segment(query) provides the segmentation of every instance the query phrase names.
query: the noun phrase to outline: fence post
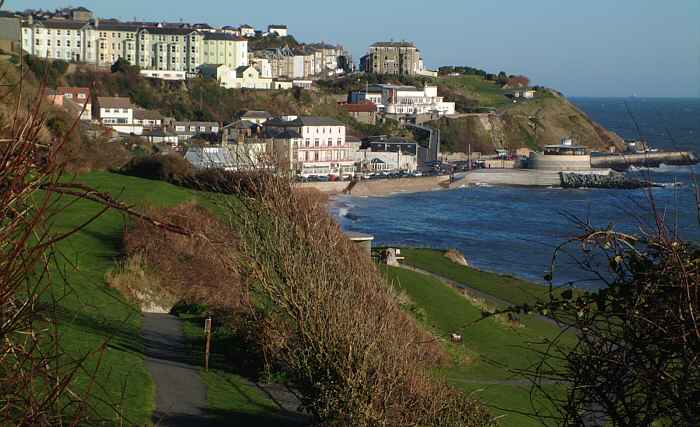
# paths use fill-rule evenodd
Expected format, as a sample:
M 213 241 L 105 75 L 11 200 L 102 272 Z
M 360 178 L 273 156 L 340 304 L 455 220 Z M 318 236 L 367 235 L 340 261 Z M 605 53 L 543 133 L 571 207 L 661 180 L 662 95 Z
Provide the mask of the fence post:
M 210 350 L 211 335 L 212 329 L 212 320 L 211 315 L 205 319 L 205 323 L 204 330 L 206 336 L 205 349 L 205 370 L 208 371 L 209 360 Z

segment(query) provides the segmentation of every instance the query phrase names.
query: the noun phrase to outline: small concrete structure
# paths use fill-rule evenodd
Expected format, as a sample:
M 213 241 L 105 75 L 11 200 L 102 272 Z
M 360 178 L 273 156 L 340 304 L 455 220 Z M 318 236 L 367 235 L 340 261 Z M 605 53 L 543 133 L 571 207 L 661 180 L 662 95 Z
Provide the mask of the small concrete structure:
M 534 152 L 530 154 L 530 168 L 538 170 L 553 171 L 587 171 L 591 170 L 591 156 L 589 151 L 586 147 L 574 145 L 571 139 L 565 139 L 558 145 L 552 145 L 544 146 L 544 153 Z
M 372 243 L 374 239 L 374 236 L 367 234 L 356 232 L 349 231 L 345 231 L 346 236 L 352 241 L 361 247 L 366 251 L 368 255 L 371 255 Z

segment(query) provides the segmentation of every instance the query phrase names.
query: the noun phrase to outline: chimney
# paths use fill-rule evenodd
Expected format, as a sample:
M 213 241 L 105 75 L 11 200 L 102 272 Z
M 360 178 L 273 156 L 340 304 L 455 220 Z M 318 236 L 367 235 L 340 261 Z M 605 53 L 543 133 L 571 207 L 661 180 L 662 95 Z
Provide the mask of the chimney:
M 95 28 L 98 28 L 100 23 L 100 22 L 99 18 L 95 18 L 94 20 L 94 24 Z

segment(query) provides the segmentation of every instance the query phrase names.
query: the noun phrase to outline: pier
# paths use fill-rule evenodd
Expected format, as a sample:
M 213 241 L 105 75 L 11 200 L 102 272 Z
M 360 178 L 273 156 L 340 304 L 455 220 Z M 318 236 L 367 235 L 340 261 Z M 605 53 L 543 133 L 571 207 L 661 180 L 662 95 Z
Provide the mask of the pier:
M 698 163 L 698 159 L 694 152 L 688 151 L 676 151 L 672 152 L 654 152 L 625 154 L 595 155 L 591 157 L 591 167 L 596 168 L 607 168 L 619 171 L 623 171 L 632 166 L 643 167 L 657 167 L 661 164 L 672 165 L 693 165 Z

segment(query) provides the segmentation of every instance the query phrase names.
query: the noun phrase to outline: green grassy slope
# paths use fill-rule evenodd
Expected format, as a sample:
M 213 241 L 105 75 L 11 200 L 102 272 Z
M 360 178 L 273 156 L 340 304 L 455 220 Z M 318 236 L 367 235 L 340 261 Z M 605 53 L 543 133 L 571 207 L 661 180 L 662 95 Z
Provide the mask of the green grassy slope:
M 496 82 L 485 80 L 482 76 L 470 75 L 464 75 L 453 77 L 443 77 L 436 79 L 436 83 L 440 86 L 448 87 L 450 92 L 454 91 L 478 102 L 480 107 L 491 107 L 495 108 L 502 107 L 510 103 L 509 99 L 504 96 L 504 92 Z
M 96 354 L 88 359 L 86 365 L 88 372 L 94 372 L 99 361 L 96 377 L 97 381 L 91 396 L 91 403 L 99 415 L 114 422 L 119 422 L 109 406 L 115 405 L 125 416 L 124 425 L 143 425 L 149 421 L 153 408 L 154 386 L 143 364 L 142 343 L 139 332 L 141 319 L 139 310 L 128 302 L 117 292 L 106 285 L 105 276 L 121 253 L 121 235 L 127 219 L 120 212 L 110 211 L 84 229 L 58 245 L 59 255 L 55 270 L 65 270 L 66 281 L 54 280 L 53 295 L 58 299 L 58 317 L 63 346 L 71 357 L 80 357 L 99 348 L 102 343 L 109 340 L 103 355 Z M 137 206 L 145 203 L 166 206 L 184 202 L 193 198 L 192 192 L 165 183 L 134 178 L 103 172 L 80 176 L 77 181 L 112 194 L 120 200 Z M 101 209 L 96 203 L 80 201 L 69 205 L 55 218 L 54 231 L 65 230 L 83 223 Z M 84 387 L 89 381 L 88 373 L 81 373 L 77 383 Z
M 538 298 L 545 298 L 548 291 L 547 287 L 509 276 L 488 272 L 484 272 L 473 268 L 462 266 L 453 262 L 442 254 L 443 252 L 431 249 L 402 248 L 401 252 L 407 264 L 439 275 L 474 288 L 514 304 L 532 303 Z
M 536 360 L 536 355 L 525 349 L 532 348 L 545 337 L 555 337 L 560 331 L 551 324 L 532 318 L 523 318 L 524 327 L 513 327 L 494 319 L 480 320 L 482 310 L 453 289 L 433 277 L 398 268 L 387 267 L 386 273 L 396 286 L 407 293 L 420 312 L 425 314 L 424 322 L 438 337 L 442 338 L 453 357 L 452 366 L 440 369 L 438 373 L 445 376 L 449 382 L 469 393 L 474 393 L 491 407 L 495 414 L 504 415 L 503 426 L 520 426 L 539 425 L 527 417 L 515 414 L 503 409 L 527 412 L 531 410 L 528 384 L 511 383 L 520 380 L 508 370 L 525 368 Z M 451 332 L 463 335 L 463 342 L 458 344 L 447 341 Z

